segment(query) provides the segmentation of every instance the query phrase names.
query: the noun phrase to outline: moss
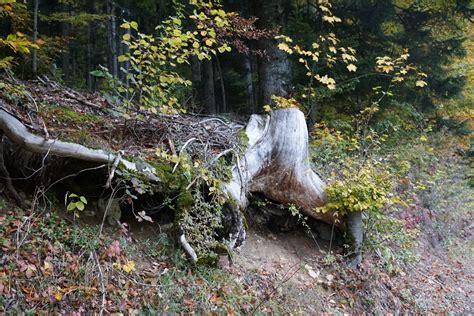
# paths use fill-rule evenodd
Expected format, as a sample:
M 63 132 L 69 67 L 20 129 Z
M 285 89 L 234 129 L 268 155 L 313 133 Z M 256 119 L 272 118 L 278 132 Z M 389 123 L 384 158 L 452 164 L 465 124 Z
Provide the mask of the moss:
M 210 252 L 208 252 L 208 253 L 200 255 L 198 260 L 196 264 L 210 266 L 216 265 L 219 259 L 219 257 L 217 254 Z
M 237 135 L 240 143 L 242 147 L 247 148 L 247 147 L 249 143 L 249 138 L 245 130 L 246 129 L 241 129 L 238 133 Z
M 80 124 L 90 123 L 95 124 L 103 122 L 103 118 L 89 113 L 85 113 L 77 112 L 72 109 L 68 107 L 62 106 L 51 106 L 47 108 L 47 112 L 53 115 L 58 121 L 67 123 Z
M 191 207 L 193 203 L 193 196 L 191 192 L 189 191 L 183 191 L 179 196 L 176 201 L 176 205 L 179 210 L 186 209 Z

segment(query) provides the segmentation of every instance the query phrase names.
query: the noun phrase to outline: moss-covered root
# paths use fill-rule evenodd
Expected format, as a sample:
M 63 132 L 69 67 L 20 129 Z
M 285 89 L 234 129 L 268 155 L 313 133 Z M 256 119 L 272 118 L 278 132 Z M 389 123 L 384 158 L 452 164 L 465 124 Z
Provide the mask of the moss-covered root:
M 363 240 L 363 229 L 362 216 L 362 212 L 349 212 L 347 216 L 347 232 L 350 240 L 352 244 L 352 248 L 350 260 L 349 265 L 352 269 L 356 269 L 361 262 L 362 259 L 361 248 Z

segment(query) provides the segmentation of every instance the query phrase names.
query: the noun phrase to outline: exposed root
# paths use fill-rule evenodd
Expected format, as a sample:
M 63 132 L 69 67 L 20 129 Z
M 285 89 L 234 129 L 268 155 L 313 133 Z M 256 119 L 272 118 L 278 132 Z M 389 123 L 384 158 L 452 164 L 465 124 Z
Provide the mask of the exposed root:
M 193 248 L 191 246 L 187 241 L 185 237 L 184 230 L 182 229 L 180 229 L 180 233 L 178 237 L 178 240 L 181 245 L 192 261 L 194 263 L 196 263 L 198 260 L 197 255 Z
M 42 154 L 47 153 L 64 157 L 69 157 L 81 160 L 100 163 L 113 164 L 116 159 L 116 155 L 102 150 L 92 149 L 86 147 L 78 144 L 48 139 L 30 133 L 26 127 L 17 119 L 0 107 L 0 128 L 11 141 L 29 151 Z M 136 164 L 122 158 L 119 161 L 128 169 L 134 171 L 140 171 Z M 154 169 L 144 174 L 152 181 L 160 181 L 154 174 Z

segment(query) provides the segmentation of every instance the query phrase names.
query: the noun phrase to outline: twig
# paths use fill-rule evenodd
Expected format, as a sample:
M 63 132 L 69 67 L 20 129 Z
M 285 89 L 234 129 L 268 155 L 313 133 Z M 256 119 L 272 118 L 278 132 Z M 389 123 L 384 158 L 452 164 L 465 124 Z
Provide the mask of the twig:
M 180 158 L 182 153 L 186 147 L 188 145 L 193 141 L 197 139 L 198 138 L 193 137 L 186 141 L 186 142 L 180 150 L 179 154 L 178 155 L 178 160 L 175 165 L 172 171 L 172 173 L 174 173 L 180 162 Z
M 96 261 L 99 272 L 100 281 L 102 296 L 101 309 L 99 315 L 101 316 L 103 315 L 105 310 L 106 296 L 106 292 L 104 282 L 104 276 L 102 270 L 97 254 L 94 251 L 92 254 L 94 258 Z
M 105 186 L 106 189 L 110 188 L 113 177 L 121 159 L 123 152 L 124 151 L 119 151 L 113 163 L 108 179 Z

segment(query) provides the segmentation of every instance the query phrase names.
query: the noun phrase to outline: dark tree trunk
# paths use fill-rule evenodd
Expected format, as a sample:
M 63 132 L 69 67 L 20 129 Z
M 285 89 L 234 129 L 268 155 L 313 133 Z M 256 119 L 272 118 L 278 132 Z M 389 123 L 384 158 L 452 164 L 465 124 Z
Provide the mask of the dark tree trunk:
M 64 43 L 61 56 L 61 65 L 63 76 L 64 81 L 67 83 L 71 82 L 70 81 L 70 62 L 69 39 L 70 27 L 69 23 L 63 21 L 62 23 L 61 21 L 61 35 L 64 42 Z M 63 12 L 68 13 L 69 13 L 68 5 L 64 4 L 62 7 Z
M 196 105 L 202 105 L 202 89 L 203 91 L 202 82 L 202 64 L 198 59 L 196 56 L 192 56 L 190 61 L 191 65 L 191 73 L 193 104 Z
M 87 28 L 87 48 L 86 69 L 86 80 L 89 91 L 93 91 L 93 77 L 91 74 L 92 69 L 93 71 L 92 60 L 92 53 L 93 55 L 92 49 L 93 51 L 92 42 L 92 29 L 90 25 L 88 25 Z
M 113 76 L 118 76 L 117 45 L 117 26 L 115 12 L 115 8 L 113 3 L 107 2 L 109 18 L 108 27 L 108 41 L 110 50 L 109 53 L 109 63 L 110 71 Z
M 213 64 L 212 60 L 205 60 L 202 64 L 203 86 L 203 95 L 206 113 L 210 114 L 214 114 L 217 112 L 215 96 L 214 72 L 213 68 Z
M 259 41 L 258 48 L 265 52 L 266 56 L 259 57 L 259 107 L 270 103 L 272 95 L 285 96 L 290 92 L 290 65 L 288 55 L 284 52 L 278 49 L 276 41 L 272 39 L 264 39 Z M 287 15 L 289 11 L 290 0 L 257 0 L 255 13 L 260 19 L 260 26 L 266 28 L 271 29 L 278 26 L 283 28 L 279 31 L 283 33 L 287 22 Z
M 39 0 L 34 0 L 34 4 L 33 25 L 33 35 L 32 37 L 33 43 L 36 43 L 38 38 L 38 16 L 39 4 Z M 34 48 L 32 50 L 32 70 L 33 74 L 36 74 L 38 69 L 38 65 L 37 50 L 38 49 Z
M 246 56 L 243 61 L 244 63 L 244 73 L 246 85 L 247 105 L 251 112 L 252 113 L 256 113 L 255 98 L 254 90 L 253 77 L 253 73 L 251 57 L 250 56 Z

